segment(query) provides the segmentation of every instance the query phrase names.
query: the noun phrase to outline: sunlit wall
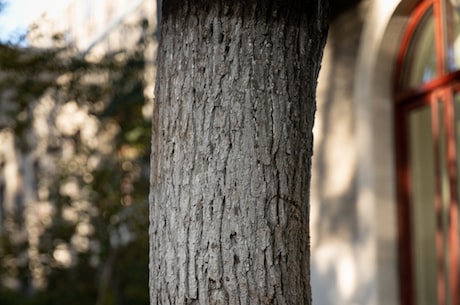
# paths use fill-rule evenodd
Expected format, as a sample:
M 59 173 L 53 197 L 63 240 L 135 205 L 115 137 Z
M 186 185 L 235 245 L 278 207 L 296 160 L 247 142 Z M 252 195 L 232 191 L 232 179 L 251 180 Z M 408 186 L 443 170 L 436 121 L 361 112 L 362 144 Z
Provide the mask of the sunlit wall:
M 400 303 L 399 295 L 396 200 L 395 189 L 395 149 L 394 142 L 392 82 L 396 55 L 401 34 L 407 19 L 407 13 L 402 13 L 404 7 L 415 1 L 364 0 L 340 13 L 331 22 L 318 88 L 318 108 L 314 130 L 315 135 L 312 186 L 311 219 L 312 255 L 311 259 L 313 304 L 318 305 L 340 304 L 359 305 L 383 304 L 387 305 Z

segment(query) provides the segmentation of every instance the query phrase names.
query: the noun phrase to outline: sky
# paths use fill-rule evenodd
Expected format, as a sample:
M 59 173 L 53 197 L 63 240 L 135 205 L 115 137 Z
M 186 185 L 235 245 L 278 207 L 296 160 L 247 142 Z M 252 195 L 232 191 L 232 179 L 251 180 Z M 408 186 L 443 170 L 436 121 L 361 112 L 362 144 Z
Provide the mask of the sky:
M 4 41 L 10 38 L 14 38 L 18 34 L 25 32 L 30 24 L 35 21 L 45 12 L 52 13 L 64 7 L 70 0 L 3 0 L 7 4 L 5 9 L 0 14 L 0 40 Z

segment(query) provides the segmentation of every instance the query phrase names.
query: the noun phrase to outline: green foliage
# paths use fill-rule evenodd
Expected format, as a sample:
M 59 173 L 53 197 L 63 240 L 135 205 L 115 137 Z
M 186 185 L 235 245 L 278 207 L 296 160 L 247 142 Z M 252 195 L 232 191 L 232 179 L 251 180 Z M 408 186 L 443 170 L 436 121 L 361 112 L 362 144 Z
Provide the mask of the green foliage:
M 18 205 L 22 207 L 15 225 L 0 234 L 0 305 L 80 304 L 110 305 L 115 304 L 148 304 L 148 177 L 151 122 L 143 114 L 143 110 L 149 102 L 144 95 L 147 61 L 144 57 L 146 45 L 154 36 L 151 31 L 144 33 L 136 46 L 130 50 L 121 50 L 105 56 L 97 62 L 87 60 L 65 48 L 40 50 L 19 48 L 9 44 L 0 45 L 0 132 L 11 131 L 14 135 L 19 163 L 35 155 L 34 169 L 37 180 L 33 190 L 38 203 L 51 207 L 46 217 L 40 220 L 36 229 L 40 231 L 36 255 L 32 256 L 27 216 L 28 203 L 18 197 Z M 34 286 L 34 270 L 41 271 L 43 284 L 38 288 Z M 8 230 L 22 237 L 15 241 Z M 4 286 L 5 278 L 13 284 Z

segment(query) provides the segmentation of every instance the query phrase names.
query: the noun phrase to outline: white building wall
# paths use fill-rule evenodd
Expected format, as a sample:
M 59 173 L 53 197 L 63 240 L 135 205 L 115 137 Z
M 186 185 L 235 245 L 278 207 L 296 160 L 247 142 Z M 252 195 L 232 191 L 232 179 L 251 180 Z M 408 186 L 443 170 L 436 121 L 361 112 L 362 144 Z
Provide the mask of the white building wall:
M 65 38 L 64 43 L 73 45 L 78 51 L 87 53 L 91 48 L 91 52 L 95 52 L 102 54 L 108 50 L 113 51 L 122 48 L 130 47 L 129 38 L 137 35 L 123 35 L 122 31 L 126 30 L 127 27 L 133 27 L 137 26 L 142 18 L 149 20 L 151 27 L 156 27 L 157 21 L 156 0 L 134 0 L 130 1 L 122 0 L 71 0 L 69 3 L 62 11 L 52 15 L 47 15 L 36 22 L 40 28 L 28 37 L 30 45 L 37 47 L 49 47 L 55 44 L 49 38 L 50 34 L 59 33 L 64 34 Z
M 395 148 L 393 140 L 393 100 L 392 89 L 393 71 L 400 38 L 407 19 L 408 9 L 417 1 L 385 0 L 368 0 L 341 15 L 332 23 L 319 82 L 318 99 L 318 110 L 316 118 L 312 186 L 311 218 L 312 252 L 311 260 L 313 299 L 315 305 L 343 304 L 352 305 L 389 305 L 399 304 L 397 213 L 395 181 Z

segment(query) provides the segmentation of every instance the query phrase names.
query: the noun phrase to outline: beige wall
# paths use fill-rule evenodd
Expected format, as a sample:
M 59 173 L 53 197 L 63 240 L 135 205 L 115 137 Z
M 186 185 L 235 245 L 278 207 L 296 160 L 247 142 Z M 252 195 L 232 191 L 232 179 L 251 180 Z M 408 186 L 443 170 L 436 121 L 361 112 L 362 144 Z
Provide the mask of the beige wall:
M 357 7 L 342 14 L 331 23 L 318 85 L 318 106 L 314 131 L 315 141 L 314 145 L 311 217 L 312 251 L 311 263 L 313 299 L 314 305 L 339 304 L 349 304 L 356 299 L 357 281 L 356 251 L 359 246 L 359 232 L 356 207 L 357 201 L 357 164 L 356 129 L 353 99 L 353 77 L 356 72 L 356 64 L 360 38 L 364 21 L 364 7 Z
M 363 0 L 360 4 L 338 16 L 331 24 L 318 89 L 318 108 L 314 130 L 315 138 L 312 185 L 311 220 L 312 248 L 311 266 L 312 272 L 313 304 L 318 305 L 340 304 L 381 305 L 399 304 L 398 280 L 397 223 L 395 192 L 395 168 L 393 134 L 393 102 L 391 86 L 396 53 L 403 28 L 407 20 L 405 8 L 410 6 L 414 1 L 386 0 Z

